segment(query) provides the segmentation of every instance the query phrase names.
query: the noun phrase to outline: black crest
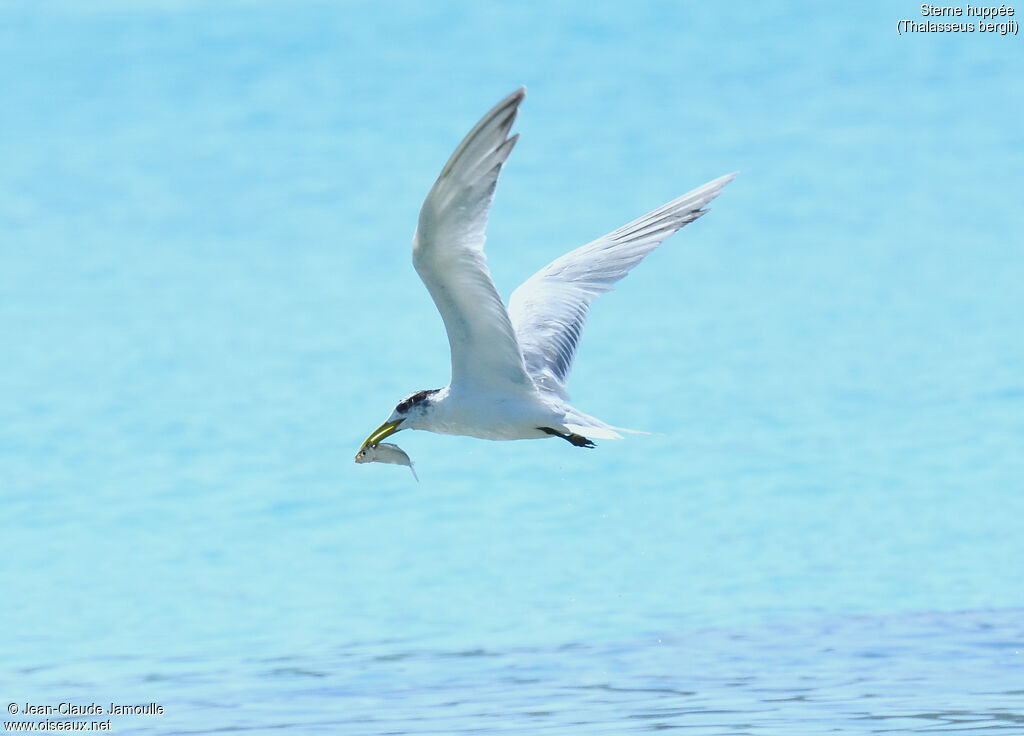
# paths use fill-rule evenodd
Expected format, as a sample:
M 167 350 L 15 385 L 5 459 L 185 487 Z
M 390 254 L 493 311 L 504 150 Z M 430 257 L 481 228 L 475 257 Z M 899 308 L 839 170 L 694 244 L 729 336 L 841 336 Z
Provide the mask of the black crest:
M 402 400 L 396 407 L 396 411 L 400 413 L 405 413 L 413 406 L 422 402 L 432 395 L 438 392 L 441 389 L 431 389 L 419 391 Z

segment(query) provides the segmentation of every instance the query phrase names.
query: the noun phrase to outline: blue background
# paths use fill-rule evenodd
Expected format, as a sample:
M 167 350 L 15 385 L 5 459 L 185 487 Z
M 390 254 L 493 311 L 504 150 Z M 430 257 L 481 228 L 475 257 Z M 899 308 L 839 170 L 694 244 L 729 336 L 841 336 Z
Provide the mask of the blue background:
M 458 733 L 471 730 L 616 734 L 680 726 L 694 733 L 798 733 L 992 729 L 1024 733 L 1024 246 L 1024 106 L 1021 37 L 986 34 L 896 34 L 899 19 L 922 20 L 914 3 L 724 5 L 688 3 L 124 2 L 0 4 L 0 550 L 0 698 L 18 703 L 161 703 L 164 716 L 112 717 L 113 733 Z M 705 217 L 672 238 L 592 310 L 570 387 L 575 406 L 613 424 L 653 432 L 582 452 L 562 442 L 495 443 L 405 431 L 396 438 L 417 462 L 420 484 L 403 468 L 352 463 L 357 446 L 405 394 L 448 382 L 444 327 L 410 264 L 409 244 L 420 202 L 456 143 L 493 103 L 523 83 L 529 90 L 516 129 L 523 135 L 501 179 L 489 229 L 489 262 L 503 296 L 547 261 L 718 175 L 741 170 Z

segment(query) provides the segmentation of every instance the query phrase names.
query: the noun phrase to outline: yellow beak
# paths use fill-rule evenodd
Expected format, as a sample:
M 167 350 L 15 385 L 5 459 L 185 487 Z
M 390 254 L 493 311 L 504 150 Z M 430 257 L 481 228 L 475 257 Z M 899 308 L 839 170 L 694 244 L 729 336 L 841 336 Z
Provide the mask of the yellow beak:
M 399 431 L 399 427 L 404 420 L 398 418 L 398 420 L 386 422 L 376 429 L 364 442 L 360 450 L 370 445 L 375 446 L 384 439 Z

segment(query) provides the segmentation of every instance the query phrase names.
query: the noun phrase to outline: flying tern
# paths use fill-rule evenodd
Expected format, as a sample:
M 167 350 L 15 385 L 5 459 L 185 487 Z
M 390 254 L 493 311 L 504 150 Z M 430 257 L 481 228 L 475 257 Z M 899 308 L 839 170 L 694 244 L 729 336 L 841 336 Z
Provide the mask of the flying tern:
M 462 140 L 440 173 L 422 205 L 412 245 L 413 263 L 443 319 L 450 345 L 451 379 L 447 387 L 417 391 L 401 400 L 386 421 L 367 438 L 361 448 L 372 447 L 400 430 L 413 429 L 494 440 L 510 440 L 559 437 L 578 447 L 594 447 L 593 439 L 618 439 L 622 430 L 584 413 L 568 404 L 567 382 L 591 301 L 608 291 L 662 241 L 706 212 L 704 208 L 736 174 L 716 179 L 551 262 L 514 290 L 506 309 L 491 278 L 484 253 L 485 230 L 499 174 L 519 135 L 508 135 L 526 91 L 521 87 L 492 108 Z

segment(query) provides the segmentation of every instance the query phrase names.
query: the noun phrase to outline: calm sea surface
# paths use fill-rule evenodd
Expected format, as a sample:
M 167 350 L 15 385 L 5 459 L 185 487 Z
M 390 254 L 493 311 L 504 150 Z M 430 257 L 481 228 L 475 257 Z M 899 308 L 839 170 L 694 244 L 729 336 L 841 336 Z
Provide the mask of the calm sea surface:
M 0 3 L 0 704 L 23 721 L 25 705 L 158 704 L 163 714 L 109 715 L 111 733 L 616 734 L 677 728 L 696 734 L 1024 733 L 1024 102 L 1022 38 L 989 34 L 896 34 L 899 19 L 922 20 L 916 4 L 724 6 L 698 3 L 98 2 Z M 558 441 L 501 443 L 406 432 L 396 438 L 417 463 L 418 485 L 406 468 L 352 463 L 357 446 L 405 394 L 448 382 L 447 344 L 439 317 L 410 265 L 409 242 L 422 198 L 460 137 L 492 104 L 522 83 L 529 89 L 517 127 L 523 136 L 502 178 L 489 231 L 490 264 L 503 295 L 549 260 L 720 174 L 741 170 L 706 217 L 674 237 L 592 310 L 570 389 L 576 406 L 614 424 L 652 432 L 585 452 Z

